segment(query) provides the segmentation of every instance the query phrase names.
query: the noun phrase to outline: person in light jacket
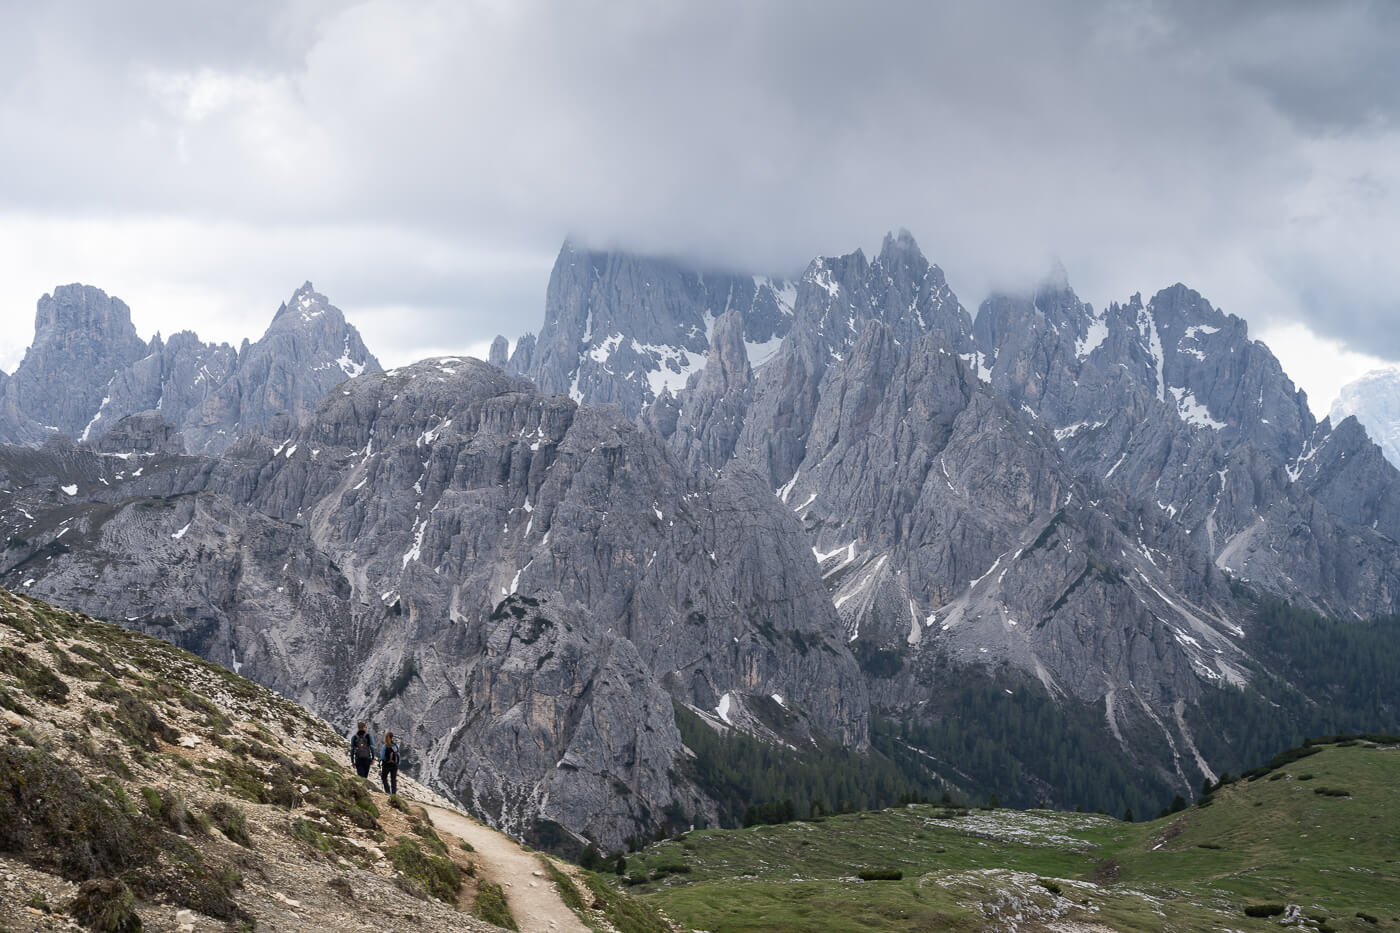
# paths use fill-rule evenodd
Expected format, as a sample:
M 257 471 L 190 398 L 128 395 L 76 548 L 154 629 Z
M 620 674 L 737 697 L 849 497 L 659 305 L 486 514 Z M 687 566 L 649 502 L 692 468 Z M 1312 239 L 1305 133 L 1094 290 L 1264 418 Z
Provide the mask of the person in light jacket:
M 385 794 L 397 795 L 397 774 L 400 758 L 400 753 L 393 731 L 388 731 L 385 735 L 384 745 L 380 756 L 381 768 L 381 780 Z

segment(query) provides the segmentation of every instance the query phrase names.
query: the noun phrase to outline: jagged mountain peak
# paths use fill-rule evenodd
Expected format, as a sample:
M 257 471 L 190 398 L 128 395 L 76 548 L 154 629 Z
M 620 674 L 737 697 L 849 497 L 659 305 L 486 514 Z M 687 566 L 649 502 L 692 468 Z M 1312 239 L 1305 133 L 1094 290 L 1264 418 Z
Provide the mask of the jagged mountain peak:
M 73 283 L 55 287 L 52 293 L 45 294 L 38 302 L 35 321 L 36 343 L 56 331 L 80 331 L 136 337 L 136 332 L 131 320 L 129 307 L 120 299 L 109 295 L 101 288 L 80 283 Z
M 331 304 L 326 296 L 316 291 L 310 281 L 306 281 L 303 285 L 296 289 L 289 300 L 281 304 L 269 328 L 268 334 L 280 329 L 306 326 L 326 316 L 335 327 L 345 323 L 344 316 L 340 309 Z

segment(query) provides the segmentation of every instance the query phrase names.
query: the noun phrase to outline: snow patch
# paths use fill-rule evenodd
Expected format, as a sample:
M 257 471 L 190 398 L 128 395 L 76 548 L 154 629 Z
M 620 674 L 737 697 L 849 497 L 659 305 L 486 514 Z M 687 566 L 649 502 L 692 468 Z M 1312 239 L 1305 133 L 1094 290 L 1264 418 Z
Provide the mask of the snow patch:
M 182 539 L 189 529 L 192 523 L 187 523 L 187 524 L 175 532 L 171 534 L 171 538 L 177 540 Z
M 1226 424 L 1211 417 L 1207 408 L 1199 402 L 1190 390 L 1183 388 L 1168 387 L 1168 391 L 1176 403 L 1178 413 L 1184 422 L 1195 425 L 1217 430 L 1225 428 Z
M 1090 323 L 1085 336 L 1076 341 L 1076 355 L 1079 359 L 1083 360 L 1105 341 L 1109 333 L 1106 317 L 1095 317 Z

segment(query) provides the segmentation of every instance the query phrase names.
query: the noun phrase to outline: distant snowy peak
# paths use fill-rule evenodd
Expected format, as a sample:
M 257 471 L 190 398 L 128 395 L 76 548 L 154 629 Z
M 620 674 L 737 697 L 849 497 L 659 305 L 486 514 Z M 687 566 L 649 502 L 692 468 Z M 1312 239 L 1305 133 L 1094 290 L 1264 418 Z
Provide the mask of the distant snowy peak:
M 1390 463 L 1400 468 L 1400 367 L 1390 367 L 1369 372 L 1343 387 L 1331 406 L 1330 415 L 1333 424 L 1340 424 L 1347 416 L 1355 416 L 1379 446 Z

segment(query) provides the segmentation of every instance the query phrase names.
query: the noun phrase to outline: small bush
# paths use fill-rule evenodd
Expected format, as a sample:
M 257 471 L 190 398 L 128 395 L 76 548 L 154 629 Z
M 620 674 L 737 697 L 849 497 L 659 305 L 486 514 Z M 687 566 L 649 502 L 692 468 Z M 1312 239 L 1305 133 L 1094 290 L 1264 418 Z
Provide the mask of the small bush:
M 1350 791 L 1343 789 L 1324 786 L 1319 786 L 1314 788 L 1314 793 L 1318 795 L 1333 797 L 1351 797 Z
M 208 809 L 208 814 L 214 824 L 225 837 L 238 844 L 247 847 L 251 845 L 251 839 L 248 831 L 246 814 L 241 808 L 220 799 Z
M 1365 922 L 1374 925 L 1379 923 L 1379 919 L 1375 916 L 1361 911 L 1358 911 L 1355 916 Z
M 1278 772 L 1273 774 L 1269 777 L 1269 781 L 1276 781 L 1288 778 L 1287 772 Z
M 1314 779 L 1315 775 L 1311 773 L 1307 773 L 1303 774 L 1300 774 L 1297 778 L 1298 781 L 1309 781 Z
M 86 926 L 100 933 L 141 933 L 143 924 L 133 907 L 133 893 L 121 880 L 105 879 L 93 879 L 83 883 L 69 909 L 73 917 Z
M 1044 878 L 1038 878 L 1037 883 L 1052 895 L 1060 896 L 1062 892 L 1060 885 L 1055 880 Z
M 903 871 L 896 869 L 866 869 L 858 872 L 857 876 L 864 881 L 895 881 L 902 880 L 903 876 Z
M 1275 904 L 1253 904 L 1245 906 L 1244 911 L 1246 916 L 1258 918 L 1264 918 L 1281 915 L 1285 912 L 1285 905 Z
M 431 895 L 450 904 L 455 904 L 461 885 L 461 869 L 444 855 L 425 853 L 416 841 L 404 838 L 385 853 L 399 872 L 422 884 Z
M 496 884 L 488 882 L 481 882 L 473 906 L 474 915 L 487 922 L 509 930 L 519 929 L 509 910 L 502 888 Z

